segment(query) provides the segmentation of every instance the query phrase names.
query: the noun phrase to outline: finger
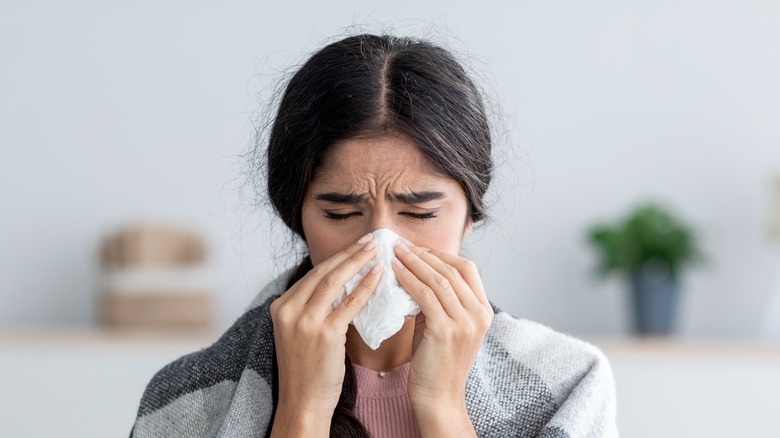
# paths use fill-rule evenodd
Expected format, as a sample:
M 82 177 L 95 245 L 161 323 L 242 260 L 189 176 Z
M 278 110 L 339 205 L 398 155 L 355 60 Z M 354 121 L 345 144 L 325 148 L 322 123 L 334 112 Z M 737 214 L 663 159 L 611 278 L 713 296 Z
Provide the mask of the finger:
M 464 280 L 470 287 L 478 301 L 484 305 L 491 306 L 486 295 L 482 281 L 475 263 L 471 260 L 440 251 L 436 250 L 430 250 L 430 253 L 441 259 L 441 260 L 457 269 Z
M 368 273 L 360 283 L 339 305 L 327 318 L 336 324 L 345 326 L 355 319 L 359 312 L 365 305 L 375 290 L 381 277 L 382 267 L 380 264 L 376 264 Z
M 323 316 L 330 314 L 332 310 L 332 304 L 336 299 L 344 290 L 345 285 L 363 269 L 378 252 L 378 246 L 372 241 L 361 250 L 356 252 L 351 255 L 328 273 L 324 275 L 314 289 L 307 306 L 320 311 Z
M 449 318 L 449 316 L 443 307 L 438 298 L 431 288 L 424 284 L 397 259 L 392 261 L 392 267 L 400 284 L 417 304 L 420 308 L 422 314 L 426 315 L 431 319 L 440 319 L 444 317 Z
M 326 260 L 316 265 L 287 292 L 282 296 L 288 296 L 287 300 L 302 306 L 306 304 L 310 299 L 316 288 L 325 276 L 329 274 L 334 268 L 340 265 L 343 261 L 367 248 L 372 245 L 376 245 L 371 234 L 367 234 L 354 243 L 340 251 Z
M 457 269 L 464 280 L 470 286 L 479 302 L 486 305 L 490 305 L 476 264 L 472 260 L 464 258 L 440 251 L 436 250 L 430 250 L 430 253 L 439 258 L 446 263 L 451 265 Z
M 400 283 L 403 278 L 403 285 L 415 300 L 419 297 L 434 307 L 440 307 L 450 318 L 455 318 L 461 315 L 464 311 L 459 299 L 452 289 L 452 285 L 446 277 L 437 272 L 403 244 L 399 244 L 394 248 L 396 257 L 400 264 L 396 264 L 394 268 Z M 399 269 L 403 266 L 407 269 Z M 433 305 L 435 301 L 438 306 Z M 426 313 L 428 317 L 433 316 Z
M 419 247 L 415 247 L 410 249 L 436 271 L 448 279 L 462 306 L 467 309 L 478 307 L 482 305 L 478 299 L 469 284 L 465 281 L 460 272 L 456 267 L 442 260 L 437 253 Z M 459 261 L 461 259 L 455 258 Z

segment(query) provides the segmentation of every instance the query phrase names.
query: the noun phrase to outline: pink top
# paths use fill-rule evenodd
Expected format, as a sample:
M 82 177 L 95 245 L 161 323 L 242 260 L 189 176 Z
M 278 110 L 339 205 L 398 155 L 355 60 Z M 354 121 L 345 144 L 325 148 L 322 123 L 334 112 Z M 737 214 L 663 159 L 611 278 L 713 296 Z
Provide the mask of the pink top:
M 398 367 L 386 372 L 381 377 L 379 372 L 353 364 L 358 390 L 355 411 L 356 416 L 366 428 L 373 438 L 400 438 L 404 437 L 417 438 L 420 434 L 407 393 L 407 385 L 410 363 L 407 363 Z

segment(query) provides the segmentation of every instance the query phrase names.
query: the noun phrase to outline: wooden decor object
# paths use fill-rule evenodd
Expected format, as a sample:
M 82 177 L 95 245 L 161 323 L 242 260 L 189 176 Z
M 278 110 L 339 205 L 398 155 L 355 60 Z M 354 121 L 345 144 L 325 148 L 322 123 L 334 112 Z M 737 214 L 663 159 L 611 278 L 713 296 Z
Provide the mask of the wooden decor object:
M 101 248 L 102 286 L 100 303 L 101 321 L 106 327 L 115 328 L 150 329 L 209 329 L 213 322 L 212 283 L 204 244 L 195 233 L 178 227 L 142 224 L 125 228 L 106 238 Z

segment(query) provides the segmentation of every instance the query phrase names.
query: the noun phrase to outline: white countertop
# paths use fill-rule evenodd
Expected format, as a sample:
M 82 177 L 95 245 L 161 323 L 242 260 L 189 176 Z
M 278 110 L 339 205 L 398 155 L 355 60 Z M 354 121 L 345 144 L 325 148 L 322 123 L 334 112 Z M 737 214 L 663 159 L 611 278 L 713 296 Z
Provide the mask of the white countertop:
M 27 330 L 0 330 L 0 408 L 0 436 L 46 437 L 63 435 L 85 437 L 126 436 L 132 424 L 143 389 L 154 374 L 173 359 L 211 345 L 221 334 L 210 331 L 152 331 L 102 330 L 87 328 L 60 328 Z M 629 438 L 680 437 L 780 436 L 777 424 L 777 396 L 780 392 L 780 343 L 742 339 L 643 338 L 586 335 L 575 336 L 599 347 L 609 359 L 616 381 L 619 431 Z M 47 421 L 41 421 L 43 411 Z

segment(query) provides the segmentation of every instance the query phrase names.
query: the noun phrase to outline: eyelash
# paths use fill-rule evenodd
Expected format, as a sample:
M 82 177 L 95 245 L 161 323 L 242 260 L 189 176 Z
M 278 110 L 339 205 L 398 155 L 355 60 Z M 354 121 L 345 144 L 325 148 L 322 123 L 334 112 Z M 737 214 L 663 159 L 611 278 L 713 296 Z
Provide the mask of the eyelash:
M 339 214 L 327 212 L 326 211 L 325 216 L 326 218 L 331 220 L 338 221 L 342 221 L 350 218 L 359 214 L 360 213 L 355 213 Z
M 343 214 L 338 214 L 334 213 L 326 212 L 325 217 L 331 220 L 337 221 L 341 221 L 346 220 L 354 216 L 360 215 L 360 212 L 355 212 Z M 435 212 L 421 213 L 419 214 L 406 212 L 401 214 L 417 220 L 426 220 L 436 218 L 437 216 Z

